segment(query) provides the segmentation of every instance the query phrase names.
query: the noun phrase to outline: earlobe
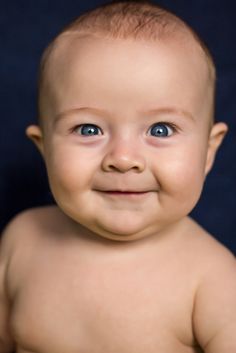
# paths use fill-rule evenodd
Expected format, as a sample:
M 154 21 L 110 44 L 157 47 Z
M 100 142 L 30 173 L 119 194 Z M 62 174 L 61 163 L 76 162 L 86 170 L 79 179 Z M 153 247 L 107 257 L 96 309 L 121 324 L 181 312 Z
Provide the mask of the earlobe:
M 43 157 L 44 154 L 43 141 L 43 134 L 41 128 L 37 125 L 31 125 L 26 128 L 26 134 L 29 139 L 31 139 L 39 150 Z
M 228 128 L 226 124 L 222 122 L 221 122 L 214 124 L 212 128 L 209 136 L 208 147 L 206 164 L 205 171 L 205 175 L 207 175 L 211 169 L 213 165 L 217 151 L 221 144 L 228 130 Z

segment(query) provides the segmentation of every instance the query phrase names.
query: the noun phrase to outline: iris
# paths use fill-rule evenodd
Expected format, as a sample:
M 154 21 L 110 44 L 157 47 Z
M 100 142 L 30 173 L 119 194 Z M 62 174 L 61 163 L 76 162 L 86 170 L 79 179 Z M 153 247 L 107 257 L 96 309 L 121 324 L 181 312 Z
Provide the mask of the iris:
M 168 137 L 171 133 L 172 132 L 170 127 L 163 123 L 159 123 L 154 125 L 150 128 L 150 133 L 152 136 L 161 137 Z
M 89 136 L 98 135 L 99 133 L 99 128 L 95 125 L 89 124 L 85 124 L 80 127 L 80 134 L 82 135 Z

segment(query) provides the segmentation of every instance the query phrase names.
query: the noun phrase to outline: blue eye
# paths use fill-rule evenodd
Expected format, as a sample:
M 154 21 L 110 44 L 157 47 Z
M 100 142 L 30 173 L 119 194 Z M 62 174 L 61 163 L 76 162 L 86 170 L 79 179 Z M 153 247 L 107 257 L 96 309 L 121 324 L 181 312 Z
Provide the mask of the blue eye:
M 75 132 L 79 133 L 80 135 L 87 136 L 92 136 L 101 134 L 101 132 L 100 128 L 95 125 L 91 124 L 83 124 L 77 127 L 76 126 Z
M 156 123 L 150 128 L 150 132 L 151 136 L 160 137 L 168 137 L 173 134 L 174 130 L 169 124 L 163 123 Z

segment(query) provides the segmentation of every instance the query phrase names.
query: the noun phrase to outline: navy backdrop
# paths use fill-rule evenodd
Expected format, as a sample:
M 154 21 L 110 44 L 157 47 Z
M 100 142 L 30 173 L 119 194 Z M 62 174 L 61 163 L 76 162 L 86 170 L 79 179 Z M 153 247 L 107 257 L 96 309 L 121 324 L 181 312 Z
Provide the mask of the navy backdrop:
M 31 142 L 26 139 L 24 131 L 27 124 L 36 121 L 36 79 L 39 60 L 43 49 L 62 27 L 81 13 L 103 3 L 103 1 L 78 1 L 74 0 L 60 1 L 41 0 L 41 1 L 9 0 L 0 2 L 0 32 L 1 44 L 0 67 L 0 89 L 1 99 L 0 112 L 1 116 L 0 147 L 0 223 L 1 230 L 14 214 L 24 209 L 53 202 L 48 186 L 44 165 L 39 154 Z M 198 221 L 220 241 L 236 254 L 236 234 L 235 229 L 236 207 L 236 168 L 235 164 L 236 108 L 236 5 L 234 0 L 199 0 L 195 1 L 183 0 L 161 0 L 156 2 L 172 10 L 186 20 L 203 38 L 211 50 L 215 59 L 218 73 L 217 92 L 216 119 L 226 121 L 230 128 L 228 135 L 217 157 L 214 169 L 207 178 L 203 194 L 199 203 L 191 215 Z

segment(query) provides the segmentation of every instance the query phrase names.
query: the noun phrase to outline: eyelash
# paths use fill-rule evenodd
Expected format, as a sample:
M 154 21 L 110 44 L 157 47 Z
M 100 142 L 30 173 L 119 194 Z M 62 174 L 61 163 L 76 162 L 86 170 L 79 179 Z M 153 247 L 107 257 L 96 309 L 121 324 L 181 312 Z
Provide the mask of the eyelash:
M 173 131 L 171 135 L 165 136 L 164 137 L 166 138 L 171 136 L 176 133 L 180 130 L 176 125 L 171 122 L 161 121 L 160 122 L 152 124 L 149 128 L 148 131 L 149 131 L 156 126 L 161 125 L 165 126 Z M 99 130 L 100 130 L 101 133 L 95 135 L 91 135 L 89 136 L 104 135 L 103 134 L 102 130 L 98 126 L 94 124 L 93 124 L 86 123 L 75 126 L 69 131 L 76 134 L 79 134 L 75 131 L 86 126 L 94 127 L 95 128 Z M 150 136 L 163 138 L 163 136 L 148 135 Z M 86 136 L 86 135 L 82 135 L 81 133 L 81 136 Z M 87 138 L 88 136 L 90 135 L 87 135 Z

